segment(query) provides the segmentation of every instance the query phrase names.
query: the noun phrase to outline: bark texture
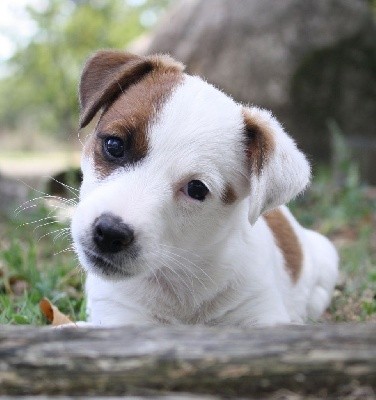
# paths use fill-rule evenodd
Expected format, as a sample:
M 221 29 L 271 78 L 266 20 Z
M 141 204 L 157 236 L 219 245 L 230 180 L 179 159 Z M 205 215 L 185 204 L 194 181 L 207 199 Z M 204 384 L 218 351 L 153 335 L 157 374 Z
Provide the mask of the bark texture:
M 260 398 L 281 393 L 294 393 L 298 396 L 338 397 L 357 390 L 363 390 L 363 398 L 371 398 L 376 388 L 376 324 L 337 325 L 285 326 L 273 328 L 257 328 L 245 330 L 225 328 L 183 327 L 126 327 L 114 329 L 42 328 L 23 328 L 6 326 L 0 327 L 0 396 L 19 395 L 95 395 L 99 395 L 179 396 L 185 393 L 194 396 L 224 396 L 250 398 Z

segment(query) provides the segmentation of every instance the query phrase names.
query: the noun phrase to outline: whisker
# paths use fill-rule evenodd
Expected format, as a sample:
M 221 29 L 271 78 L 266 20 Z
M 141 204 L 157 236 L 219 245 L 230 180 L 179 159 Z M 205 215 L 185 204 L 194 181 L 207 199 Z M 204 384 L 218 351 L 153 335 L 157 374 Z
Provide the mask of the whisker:
M 158 286 L 162 287 L 161 286 L 161 284 L 155 271 L 153 267 L 147 262 L 145 262 L 145 264 L 150 272 L 153 274 L 158 284 Z
M 45 237 L 53 234 L 57 232 L 65 231 L 66 229 L 70 229 L 68 228 L 61 228 L 50 232 L 48 232 L 43 235 L 39 237 L 38 242 Z
M 160 261 L 165 268 L 166 268 L 176 276 L 187 289 L 191 294 L 195 304 L 196 304 L 197 307 L 199 305 L 196 298 L 193 286 L 193 281 L 189 282 L 191 283 L 191 287 L 187 284 L 186 280 L 177 273 L 169 264 L 165 262 L 160 260 Z M 168 254 L 160 252 L 159 249 L 155 249 L 158 251 L 154 253 L 157 255 L 162 255 L 162 258 L 168 256 Z M 175 263 L 179 263 L 179 262 L 171 257 L 169 257 L 171 261 Z M 159 269 L 166 279 L 168 279 L 166 275 L 163 273 L 162 269 Z M 186 271 L 182 270 L 182 271 L 187 277 L 188 278 Z M 170 279 L 169 281 L 172 286 L 172 282 Z M 199 281 L 199 279 L 196 275 L 196 279 L 198 279 Z
M 57 205 L 49 205 L 48 207 L 52 209 L 48 212 L 47 216 L 48 215 L 49 216 L 53 214 L 56 210 L 60 210 L 69 211 L 69 207 L 64 207 Z
M 40 218 L 40 219 L 29 222 L 25 222 L 20 225 L 21 227 L 24 226 L 30 225 L 40 222 L 51 219 L 55 218 L 51 216 L 46 216 L 48 217 Z
M 32 205 L 22 208 L 21 210 L 16 213 L 16 217 L 20 212 L 23 212 L 27 210 L 33 208 L 35 208 L 39 205 L 37 204 L 32 204 Z
M 175 254 L 167 250 L 159 249 L 159 254 L 165 257 L 167 257 L 171 260 L 177 265 L 182 267 L 183 268 L 182 271 L 186 276 L 186 277 L 191 279 L 191 283 L 193 282 L 192 279 L 192 274 L 196 279 L 200 280 L 199 279 L 192 271 L 188 269 L 186 265 L 179 261 L 174 257 Z M 188 275 L 187 270 L 191 273 L 191 276 Z
M 36 230 L 45 226 L 46 226 L 57 223 L 56 219 L 55 221 L 54 219 L 53 221 L 42 224 L 41 224 L 37 226 L 33 229 L 33 233 L 35 233 Z
M 56 243 L 57 239 L 61 239 L 63 240 L 69 237 L 70 231 L 69 233 L 70 229 L 68 228 L 63 228 L 61 232 L 55 235 L 53 239 L 53 243 Z
M 207 272 L 198 265 L 191 260 L 179 254 L 175 253 L 174 254 L 171 250 L 167 250 L 172 254 L 173 254 L 183 260 L 190 264 L 192 266 L 199 269 L 214 285 L 215 281 L 207 274 Z M 189 250 L 173 246 L 163 244 L 159 244 L 162 246 L 167 248 L 171 248 L 176 250 L 185 252 L 201 260 L 207 265 L 213 267 L 213 266 L 201 257 L 198 255 Z
M 49 194 L 40 190 L 35 188 L 28 184 L 24 181 L 22 179 L 18 179 L 19 183 L 20 182 L 30 189 L 34 191 L 43 195 L 44 196 L 49 196 Z
M 32 202 L 37 202 L 38 200 L 45 199 L 51 199 L 56 200 L 68 205 L 69 206 L 74 206 L 78 204 L 75 199 L 65 199 L 59 196 L 45 195 L 44 195 L 26 201 L 17 207 L 13 212 L 17 215 L 25 209 L 28 209 L 23 207 Z M 37 204 L 31 206 L 31 207 L 35 207 L 38 205 Z M 63 208 L 62 205 L 61 208 Z
M 81 134 L 81 129 L 78 129 L 77 133 L 77 137 L 82 147 L 84 146 L 84 143 L 82 142 L 80 134 Z
M 17 215 L 22 211 L 25 209 L 26 209 L 30 208 L 28 207 L 25 206 L 30 203 L 41 199 L 45 197 L 43 196 L 35 198 L 26 201 L 24 202 L 15 209 L 14 212 Z M 38 205 L 36 204 L 32 204 L 30 207 L 35 207 Z M 25 207 L 27 208 L 24 208 Z
M 74 247 L 72 245 L 60 251 L 53 254 L 55 256 L 65 252 L 74 251 Z
M 72 199 L 67 199 L 63 197 L 60 196 L 48 195 L 43 197 L 45 198 L 43 199 L 52 199 L 63 203 L 68 205 L 69 206 L 74 206 L 78 204 L 78 202 L 76 199 L 70 198 Z
M 178 300 L 181 304 L 184 304 L 184 302 L 182 298 L 181 298 L 172 281 L 164 272 L 160 267 L 159 271 L 164 277 Z M 167 264 L 165 264 L 162 260 L 162 265 L 166 268 L 170 270 L 170 269 Z M 189 291 L 189 288 L 188 289 Z
M 191 284 L 193 287 L 193 282 L 192 278 L 195 278 L 203 287 L 206 291 L 208 289 L 203 280 L 198 276 L 190 269 L 189 269 L 187 265 L 186 265 L 180 261 L 173 257 L 175 256 L 179 256 L 175 254 L 174 255 L 165 253 L 164 256 L 167 257 L 178 266 L 181 267 L 183 272 L 185 272 L 185 273 L 188 278 L 188 274 L 187 271 L 189 272 L 191 279 Z
M 184 285 L 191 295 L 194 303 L 197 307 L 199 306 L 199 302 L 197 300 L 193 285 L 193 283 L 191 280 L 191 288 L 188 284 L 183 277 L 180 276 L 171 266 L 166 263 L 165 266 L 168 270 L 172 272 L 179 278 L 183 285 Z
M 70 193 L 74 195 L 74 197 L 78 199 L 78 197 L 79 189 L 77 189 L 67 184 L 62 182 L 51 176 L 45 176 L 43 177 L 48 178 L 52 180 L 66 188 Z

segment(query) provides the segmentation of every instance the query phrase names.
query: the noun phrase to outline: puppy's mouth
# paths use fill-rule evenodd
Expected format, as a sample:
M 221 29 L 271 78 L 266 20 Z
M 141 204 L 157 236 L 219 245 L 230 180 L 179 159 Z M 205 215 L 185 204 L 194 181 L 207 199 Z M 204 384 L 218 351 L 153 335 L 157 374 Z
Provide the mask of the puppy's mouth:
M 89 264 L 91 270 L 96 273 L 100 275 L 109 279 L 122 279 L 129 278 L 135 275 L 135 274 L 130 267 L 128 258 L 131 258 L 131 256 L 127 257 L 123 257 L 122 263 L 119 259 L 115 261 L 104 255 L 92 250 L 84 246 L 83 251 L 86 261 L 88 262 L 84 264 Z

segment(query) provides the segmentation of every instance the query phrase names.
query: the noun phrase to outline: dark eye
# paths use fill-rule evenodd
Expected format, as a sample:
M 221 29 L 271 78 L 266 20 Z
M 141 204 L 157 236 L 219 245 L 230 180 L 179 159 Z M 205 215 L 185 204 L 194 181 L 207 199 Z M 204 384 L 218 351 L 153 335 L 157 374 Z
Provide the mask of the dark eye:
M 209 192 L 209 190 L 204 183 L 198 180 L 192 180 L 182 188 L 182 191 L 188 196 L 196 200 L 203 201 L 205 200 L 205 198 Z
M 104 149 L 108 156 L 109 156 L 113 158 L 120 158 L 124 156 L 125 148 L 124 141 L 121 139 L 117 137 L 108 137 L 104 139 L 103 143 Z

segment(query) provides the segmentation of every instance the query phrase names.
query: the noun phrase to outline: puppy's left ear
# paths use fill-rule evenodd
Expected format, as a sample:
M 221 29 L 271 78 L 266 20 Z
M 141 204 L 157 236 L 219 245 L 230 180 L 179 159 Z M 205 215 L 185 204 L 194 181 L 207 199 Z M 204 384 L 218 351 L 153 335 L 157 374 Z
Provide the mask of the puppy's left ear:
M 124 52 L 111 50 L 102 50 L 97 52 L 88 59 L 82 72 L 79 88 L 80 110 L 80 128 L 85 127 L 102 107 L 112 102 L 116 96 L 152 70 L 152 62 L 146 58 Z
M 167 55 L 157 55 L 145 57 L 135 55 L 130 53 L 112 50 L 101 50 L 92 55 L 87 61 L 82 72 L 79 88 L 80 110 L 80 128 L 85 127 L 93 118 L 98 111 L 112 103 L 117 96 L 126 91 L 129 87 L 142 79 L 151 72 L 160 69 L 167 71 L 184 71 L 184 66 Z
M 260 215 L 289 201 L 302 191 L 310 181 L 310 166 L 305 156 L 297 147 L 295 143 L 285 132 L 280 124 L 268 111 L 253 107 L 242 109 L 246 132 L 246 151 L 250 174 L 249 221 L 253 225 Z

